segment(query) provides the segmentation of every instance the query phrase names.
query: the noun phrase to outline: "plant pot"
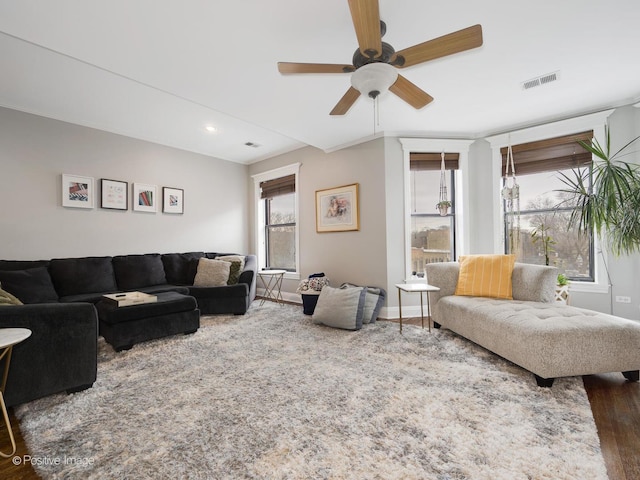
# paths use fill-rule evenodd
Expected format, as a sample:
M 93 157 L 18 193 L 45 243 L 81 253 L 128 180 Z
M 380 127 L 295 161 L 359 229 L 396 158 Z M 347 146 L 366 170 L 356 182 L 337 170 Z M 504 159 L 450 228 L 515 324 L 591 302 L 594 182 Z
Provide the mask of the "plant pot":
M 448 214 L 449 207 L 445 205 L 441 205 L 443 206 L 438 206 L 438 211 L 439 209 L 440 216 L 447 216 Z

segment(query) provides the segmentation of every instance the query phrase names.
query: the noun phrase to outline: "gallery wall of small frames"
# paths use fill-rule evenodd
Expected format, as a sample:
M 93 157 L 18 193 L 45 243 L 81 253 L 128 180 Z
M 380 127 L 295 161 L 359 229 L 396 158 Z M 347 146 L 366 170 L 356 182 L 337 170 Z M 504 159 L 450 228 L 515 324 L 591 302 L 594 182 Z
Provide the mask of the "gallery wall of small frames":
M 62 174 L 62 206 L 67 207 L 91 209 L 95 208 L 96 194 L 99 193 L 100 208 L 116 210 L 128 210 L 130 204 L 133 211 L 153 213 L 157 212 L 161 205 L 162 213 L 173 214 L 184 214 L 184 189 L 172 187 L 162 187 L 160 197 L 158 186 L 144 183 L 132 183 L 129 190 L 129 182 L 110 179 L 100 179 L 100 192 L 96 192 L 96 183 L 93 177 L 66 174 Z

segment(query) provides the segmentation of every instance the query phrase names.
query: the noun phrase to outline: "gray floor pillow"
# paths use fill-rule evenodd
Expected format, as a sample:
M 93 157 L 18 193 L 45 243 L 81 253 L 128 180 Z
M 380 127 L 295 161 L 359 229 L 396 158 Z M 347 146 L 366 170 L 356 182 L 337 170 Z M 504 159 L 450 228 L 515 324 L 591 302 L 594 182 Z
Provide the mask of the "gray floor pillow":
M 366 289 L 361 287 L 347 288 L 346 289 L 324 286 L 320 293 L 312 318 L 313 324 L 321 324 L 332 327 L 350 330 L 358 330 L 362 328 L 366 293 Z

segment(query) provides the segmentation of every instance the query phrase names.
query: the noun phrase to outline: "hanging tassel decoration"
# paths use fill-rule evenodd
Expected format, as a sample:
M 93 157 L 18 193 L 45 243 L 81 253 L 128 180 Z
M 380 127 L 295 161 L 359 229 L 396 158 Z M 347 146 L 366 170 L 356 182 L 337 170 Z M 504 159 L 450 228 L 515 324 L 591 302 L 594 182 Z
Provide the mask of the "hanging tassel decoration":
M 445 157 L 444 150 L 441 153 L 441 161 L 439 201 L 436 206 L 436 208 L 440 213 L 441 216 L 445 216 L 448 214 L 448 210 L 452 203 L 448 200 L 448 196 L 446 182 Z
M 519 186 L 517 182 L 510 138 L 507 153 L 505 179 L 505 184 L 501 191 L 501 196 L 505 203 L 506 223 L 508 238 L 508 246 L 507 253 L 517 253 L 520 240 L 520 203 Z

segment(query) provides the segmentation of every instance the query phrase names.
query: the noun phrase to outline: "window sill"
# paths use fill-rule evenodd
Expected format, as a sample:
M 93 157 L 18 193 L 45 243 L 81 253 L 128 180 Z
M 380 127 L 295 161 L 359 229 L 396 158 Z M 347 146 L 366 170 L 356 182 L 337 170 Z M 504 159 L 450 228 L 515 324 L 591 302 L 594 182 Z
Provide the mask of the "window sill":
M 284 274 L 284 279 L 293 280 L 300 280 L 301 277 L 299 272 L 288 272 Z
M 609 285 L 592 282 L 583 282 L 569 281 L 569 292 L 588 293 L 595 293 L 604 294 L 609 293 Z

